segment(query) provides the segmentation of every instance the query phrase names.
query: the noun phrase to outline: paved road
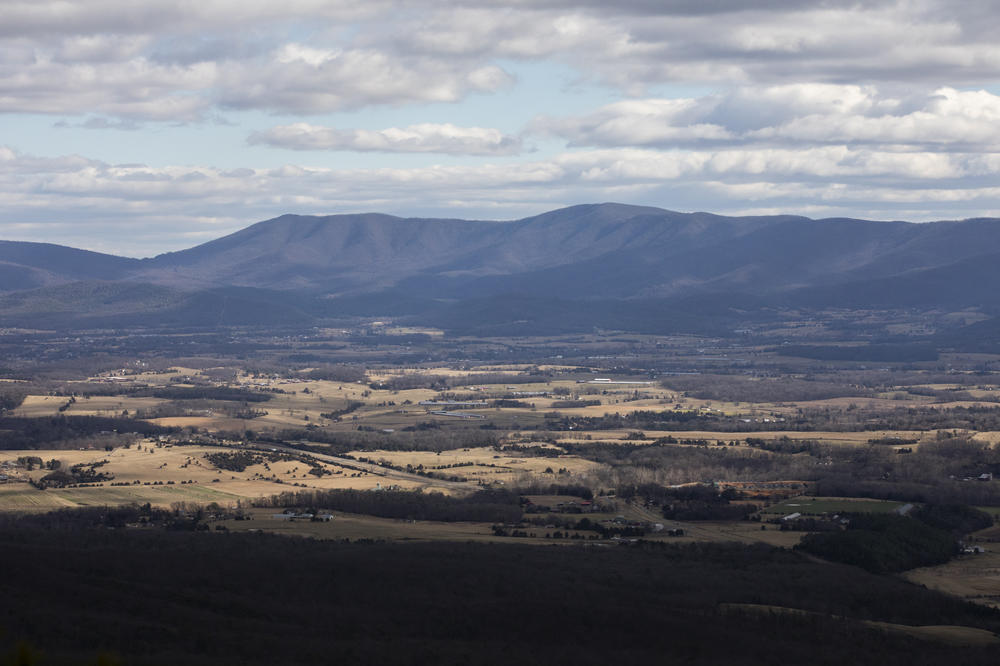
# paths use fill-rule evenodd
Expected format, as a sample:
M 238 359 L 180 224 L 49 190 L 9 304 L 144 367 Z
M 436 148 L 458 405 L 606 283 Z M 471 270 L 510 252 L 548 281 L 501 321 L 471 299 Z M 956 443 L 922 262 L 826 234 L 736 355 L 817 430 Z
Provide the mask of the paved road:
M 266 443 L 267 444 L 247 444 L 247 447 L 262 451 L 277 451 L 285 453 L 310 456 L 320 461 L 327 462 L 388 479 L 413 482 L 426 486 L 432 486 L 445 488 L 456 491 L 465 492 L 475 491 L 479 488 L 476 484 L 468 482 L 458 482 L 434 479 L 369 463 L 360 462 L 350 458 L 306 451 L 283 445 Z

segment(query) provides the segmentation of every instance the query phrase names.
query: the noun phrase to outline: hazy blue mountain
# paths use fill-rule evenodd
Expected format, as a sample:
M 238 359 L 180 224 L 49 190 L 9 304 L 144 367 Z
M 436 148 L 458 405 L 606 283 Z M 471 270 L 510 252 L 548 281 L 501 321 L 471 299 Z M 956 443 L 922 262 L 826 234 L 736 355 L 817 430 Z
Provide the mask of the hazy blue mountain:
M 305 322 L 343 314 L 419 315 L 463 328 L 462 313 L 476 312 L 477 327 L 546 320 L 569 327 L 610 326 L 616 321 L 636 322 L 637 329 L 729 325 L 724 313 L 769 308 L 1000 307 L 1000 220 L 986 219 L 936 223 L 876 222 L 841 218 L 817 220 L 794 216 L 731 217 L 616 204 L 576 205 L 520 220 L 502 222 L 407 218 L 378 214 L 311 216 L 284 215 L 190 249 L 138 261 L 47 244 L 0 242 L 0 303 L 0 323 L 42 318 L 121 321 L 233 323 Z
M 140 274 L 146 279 L 186 286 L 231 285 L 336 291 L 353 288 L 371 289 L 390 285 L 400 278 L 455 259 L 457 255 L 469 253 L 498 235 L 498 223 L 469 222 L 456 220 L 405 219 L 379 214 L 318 217 L 288 215 L 256 224 L 233 234 L 187 250 L 161 255 L 147 262 Z
M 137 260 L 45 243 L 0 241 L 0 292 L 31 288 L 80 280 L 95 279 L 112 280 L 124 277 L 141 263 Z
M 315 314 L 306 314 L 313 307 L 313 299 L 290 296 L 286 293 L 251 288 L 227 287 L 191 291 L 132 281 L 82 281 L 0 295 L 0 326 L 24 326 L 34 328 L 113 328 L 155 326 L 205 327 L 259 325 L 303 325 L 313 321 Z
M 152 281 L 194 286 L 229 284 L 275 288 L 302 288 L 331 291 L 384 288 L 412 278 L 466 281 L 486 276 L 510 276 L 570 266 L 630 252 L 647 254 L 655 248 L 673 254 L 708 248 L 786 218 L 728 218 L 703 214 L 682 214 L 658 209 L 614 204 L 576 206 L 513 222 L 494 222 L 401 218 L 376 214 L 315 217 L 289 215 L 262 222 L 235 233 L 188 250 L 159 256 L 146 262 L 139 274 Z

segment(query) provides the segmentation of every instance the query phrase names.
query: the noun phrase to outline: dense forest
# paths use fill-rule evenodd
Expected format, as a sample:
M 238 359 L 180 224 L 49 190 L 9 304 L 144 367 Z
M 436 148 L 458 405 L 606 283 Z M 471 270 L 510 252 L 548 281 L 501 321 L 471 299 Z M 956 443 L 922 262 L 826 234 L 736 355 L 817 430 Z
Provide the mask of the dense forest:
M 995 648 L 956 647 L 886 634 L 855 621 L 871 619 L 916 625 L 958 624 L 1000 631 L 1000 612 L 973 606 L 890 577 L 874 576 L 854 567 L 816 563 L 800 555 L 763 546 L 707 545 L 598 548 L 436 543 L 393 544 L 325 542 L 257 534 L 85 528 L 68 523 L 42 530 L 27 523 L 0 525 L 0 565 L 13 575 L 0 576 L 0 661 L 23 664 L 308 664 L 337 662 L 399 664 L 604 664 L 616 662 L 718 664 L 866 664 L 919 666 L 944 663 L 995 664 Z M 821 616 L 733 611 L 723 604 L 768 604 L 814 611 Z
M 990 514 L 960 505 L 926 505 L 905 516 L 890 514 L 850 514 L 843 519 L 848 521 L 847 530 L 812 533 L 804 536 L 799 546 L 804 551 L 835 561 L 858 566 L 875 573 L 888 573 L 945 563 L 958 552 L 958 538 L 967 533 L 990 526 L 994 523 Z

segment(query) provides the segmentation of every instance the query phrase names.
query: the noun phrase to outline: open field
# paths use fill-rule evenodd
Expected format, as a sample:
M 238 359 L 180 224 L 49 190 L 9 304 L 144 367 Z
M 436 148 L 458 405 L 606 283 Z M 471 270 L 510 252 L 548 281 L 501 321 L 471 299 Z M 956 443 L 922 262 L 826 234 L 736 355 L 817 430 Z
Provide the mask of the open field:
M 334 518 L 327 522 L 314 522 L 306 520 L 291 521 L 273 517 L 282 512 L 277 509 L 253 509 L 253 520 L 224 520 L 215 522 L 233 531 L 257 530 L 289 535 L 328 539 L 376 539 L 406 541 L 417 540 L 461 540 L 544 545 L 577 545 L 581 544 L 606 545 L 607 540 L 593 541 L 594 532 L 565 530 L 566 538 L 545 538 L 555 529 L 529 525 L 523 528 L 529 537 L 497 537 L 492 530 L 492 524 L 452 522 L 412 521 L 366 516 L 333 511 Z M 665 543 L 761 543 L 781 547 L 793 547 L 803 535 L 799 532 L 785 532 L 774 529 L 761 530 L 759 524 L 746 522 L 702 522 L 680 524 L 685 530 L 685 535 L 674 537 L 659 533 L 652 533 L 643 538 L 649 541 L 661 541 Z M 638 518 L 634 513 L 625 508 L 622 513 L 631 518 Z M 590 519 L 599 520 L 604 516 L 591 513 Z M 584 540 L 567 538 L 572 534 L 578 534 Z M 661 520 L 665 525 L 674 526 L 674 522 Z
M 348 455 L 359 459 L 363 458 L 373 461 L 384 461 L 396 467 L 419 469 L 441 475 L 459 477 L 470 481 L 488 483 L 498 482 L 509 483 L 525 475 L 538 475 L 539 481 L 559 479 L 571 483 L 574 476 L 585 474 L 600 468 L 600 464 L 574 456 L 561 456 L 557 458 L 516 456 L 497 451 L 492 448 L 482 447 L 478 448 L 447 450 L 439 452 L 411 451 L 354 451 Z
M 232 531 L 244 531 L 257 530 L 289 535 L 325 539 L 374 539 L 408 541 L 416 540 L 427 541 L 431 540 L 497 542 L 511 540 L 494 536 L 489 524 L 456 522 L 408 521 L 340 513 L 336 513 L 333 520 L 326 522 L 290 521 L 271 517 L 282 512 L 276 509 L 257 509 L 252 512 L 253 521 L 226 520 L 217 522 Z M 517 539 L 518 542 L 552 543 L 552 539 Z
M 768 524 L 763 530 L 760 523 L 745 521 L 672 521 L 660 519 L 667 528 L 684 528 L 685 534 L 679 537 L 658 536 L 653 535 L 656 540 L 685 543 L 701 542 L 722 543 L 741 543 L 745 544 L 762 543 L 781 548 L 791 548 L 798 544 L 805 533 L 793 531 L 782 531 Z
M 992 543 L 980 543 L 987 549 L 985 553 L 963 555 L 945 564 L 913 570 L 904 574 L 907 580 L 973 602 L 1000 609 L 1000 544 Z
M 1000 444 L 1000 431 L 989 431 L 987 432 L 978 432 L 973 434 L 972 438 L 977 441 L 987 443 L 993 446 Z
M 546 415 L 557 411 L 563 417 L 602 417 L 607 414 L 626 415 L 641 411 L 672 411 L 730 418 L 737 416 L 759 420 L 789 418 L 804 409 L 852 410 L 858 408 L 890 411 L 908 407 L 955 408 L 995 408 L 997 403 L 962 400 L 949 401 L 907 393 L 904 385 L 880 398 L 871 395 L 788 402 L 738 401 L 699 398 L 654 384 L 592 384 L 594 374 L 581 374 L 577 366 L 494 364 L 473 368 L 438 367 L 370 370 L 367 384 L 291 377 L 259 376 L 235 372 L 223 384 L 243 390 L 267 392 L 268 400 L 249 404 L 254 418 L 233 418 L 234 405 L 213 401 L 168 400 L 124 395 L 134 387 L 196 388 L 206 383 L 220 386 L 220 381 L 211 371 L 179 366 L 169 371 L 93 377 L 90 381 L 106 390 L 119 386 L 123 396 L 80 396 L 69 404 L 66 397 L 31 394 L 13 414 L 18 416 L 87 415 L 116 416 L 124 412 L 145 414 L 152 422 L 166 426 L 191 427 L 212 431 L 268 431 L 319 426 L 332 432 L 354 430 L 359 426 L 398 430 L 430 422 L 449 429 L 471 423 L 453 417 L 430 414 L 435 408 L 418 404 L 422 401 L 458 398 L 487 400 L 491 405 L 465 412 L 485 417 L 485 422 L 502 430 L 543 427 Z M 850 443 L 881 437 L 920 437 L 915 431 L 829 432 L 770 432 L 765 429 L 752 435 L 763 438 L 783 437 Z M 452 382 L 447 388 L 374 388 L 378 383 L 399 379 L 445 378 Z M 692 430 L 672 435 L 689 438 L 744 439 L 746 435 Z M 914 383 L 914 389 L 943 391 L 963 388 L 960 384 Z M 552 374 L 549 380 L 520 383 L 528 370 Z M 957 392 L 955 396 L 994 397 L 996 392 L 980 388 Z M 478 384 L 477 376 L 495 382 L 498 374 L 508 374 L 515 383 Z M 552 407 L 573 400 L 598 401 L 597 405 Z M 492 406 L 495 399 L 515 400 L 525 406 Z M 620 434 L 606 431 L 589 434 L 595 439 L 613 439 Z M 996 441 L 1000 435 L 982 435 L 983 440 Z M 646 436 L 655 438 L 664 434 L 650 430 Z
M 0 510 L 18 512 L 39 512 L 74 506 L 77 505 L 56 494 L 38 490 L 26 483 L 7 483 L 0 486 Z
M 314 463 L 330 473 L 319 477 L 308 473 L 309 466 L 295 460 L 280 460 L 251 465 L 238 472 L 217 468 L 205 456 L 211 454 L 232 452 L 228 448 L 196 446 L 161 446 L 148 441 L 130 448 L 119 448 L 110 452 L 62 450 L 28 452 L 44 461 L 59 460 L 63 469 L 79 464 L 107 462 L 99 467 L 100 471 L 114 476 L 111 480 L 74 488 L 49 488 L 41 491 L 26 483 L 8 483 L 0 485 L 0 510 L 41 510 L 51 507 L 114 504 L 137 502 L 165 506 L 177 501 L 230 503 L 238 499 L 250 499 L 293 489 L 373 489 L 379 485 L 394 485 L 402 488 L 435 487 L 435 481 L 393 478 L 390 482 L 381 474 L 357 470 L 323 462 Z M 26 452 L 0 452 L 0 462 L 15 460 Z M 36 481 L 49 473 L 48 469 L 37 469 L 23 473 Z
M 54 416 L 58 414 L 81 416 L 118 416 L 124 411 L 130 413 L 140 410 L 152 409 L 165 403 L 167 401 L 155 398 L 120 396 L 82 396 L 69 403 L 66 396 L 49 396 L 29 395 L 18 409 L 14 410 L 12 415 L 22 417 L 35 417 Z
M 834 498 L 799 496 L 767 507 L 762 510 L 764 514 L 785 516 L 794 513 L 799 513 L 810 516 L 822 514 L 855 513 L 889 513 L 895 511 L 906 503 L 895 501 L 888 501 L 856 498 Z
M 0 511 L 27 512 L 49 511 L 55 509 L 88 506 L 110 506 L 135 503 L 140 504 L 149 503 L 154 506 L 167 507 L 178 501 L 190 504 L 205 504 L 214 502 L 224 505 L 231 504 L 242 497 L 214 488 L 194 484 L 155 486 L 128 486 L 120 487 L 98 486 L 39 490 L 25 483 L 0 485 Z
M 680 373 L 661 382 L 648 372 L 599 370 L 584 363 L 486 363 L 477 366 L 442 363 L 402 368 L 387 364 L 341 374 L 352 381 L 312 378 L 339 375 L 307 365 L 295 371 L 250 371 L 245 368 L 181 362 L 167 371 L 101 373 L 61 388 L 62 397 L 33 391 L 10 415 L 32 417 L 68 416 L 141 417 L 149 423 L 180 430 L 123 447 L 119 438 L 113 451 L 66 449 L 0 452 L 0 462 L 30 454 L 62 466 L 101 463 L 99 470 L 113 478 L 83 486 L 38 490 L 25 483 L 0 484 L 0 510 L 39 511 L 55 507 L 144 502 L 163 507 L 177 502 L 230 504 L 286 491 L 384 488 L 413 489 L 463 496 L 482 488 L 508 488 L 520 485 L 581 484 L 593 491 L 646 483 L 728 488 L 781 501 L 764 509 L 765 516 L 829 514 L 850 511 L 891 512 L 904 502 L 787 495 L 811 491 L 827 466 L 849 478 L 858 450 L 887 468 L 919 458 L 895 452 L 919 452 L 925 443 L 934 451 L 959 434 L 955 427 L 937 427 L 927 410 L 971 406 L 988 415 L 996 403 L 946 399 L 950 397 L 992 398 L 991 384 L 977 374 L 974 388 L 964 379 L 930 381 L 914 370 L 900 383 L 888 377 L 795 374 L 789 381 L 823 399 L 777 401 L 784 388 L 776 373 L 719 375 L 734 358 L 707 348 L 680 358 L 718 374 Z M 683 537 L 646 533 L 651 540 L 762 543 L 793 547 L 804 534 L 741 520 L 664 520 L 661 506 L 618 501 L 613 514 L 591 514 L 596 521 L 622 515 L 633 522 L 684 530 Z M 489 525 L 414 525 L 356 516 L 342 518 L 350 538 L 416 539 L 436 531 L 444 538 L 494 539 Z M 654 414 L 631 422 L 717 424 L 721 429 L 600 428 L 641 412 Z M 206 456 L 242 451 L 266 458 L 239 469 L 221 469 Z M 960 436 L 992 445 L 1000 444 L 1000 428 L 963 431 Z M 274 530 L 295 533 L 316 529 L 335 535 L 340 527 L 281 523 Z M 562 455 L 503 448 L 509 445 L 563 447 Z M 905 428 L 909 409 L 924 410 L 921 427 Z M 660 343 L 652 337 L 622 337 L 615 344 Z M 879 418 L 900 427 L 868 429 Z M 570 447 L 590 443 L 630 444 L 618 447 Z M 765 351 L 759 347 L 741 350 L 748 360 Z M 36 482 L 50 471 L 37 468 L 28 473 Z M 487 402 L 483 405 L 447 407 L 448 402 Z M 644 448 L 665 437 L 677 444 Z M 768 391 L 769 401 L 753 398 L 756 390 Z M 795 447 L 796 442 L 817 442 L 824 447 Z M 265 516 L 256 528 L 271 529 Z M 295 446 L 312 448 L 307 458 Z M 86 446 L 102 446 L 98 436 Z M 595 344 L 602 336 L 584 336 Z

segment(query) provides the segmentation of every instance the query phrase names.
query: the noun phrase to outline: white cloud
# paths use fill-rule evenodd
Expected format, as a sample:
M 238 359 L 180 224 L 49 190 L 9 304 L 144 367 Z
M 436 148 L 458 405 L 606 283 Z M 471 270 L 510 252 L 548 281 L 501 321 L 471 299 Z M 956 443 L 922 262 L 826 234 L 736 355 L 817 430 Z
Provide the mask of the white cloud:
M 806 147 L 817 144 L 876 145 L 899 151 L 941 150 L 946 151 L 1000 151 L 1000 96 L 984 91 L 961 91 L 944 87 L 927 94 L 904 97 L 882 94 L 875 86 L 816 84 L 812 83 L 736 89 L 727 93 L 699 98 L 630 100 L 609 105 L 583 116 L 566 118 L 541 117 L 532 124 L 532 130 L 562 136 L 575 146 L 640 146 L 663 147 L 701 145 L 752 145 L 769 144 Z
M 505 135 L 496 129 L 477 127 L 459 127 L 452 124 L 423 123 L 400 128 L 389 128 L 378 130 L 353 129 L 345 130 L 302 123 L 297 123 L 290 125 L 278 126 L 252 134 L 249 138 L 250 143 L 297 150 L 343 150 L 365 152 L 402 152 L 439 153 L 457 155 L 506 155 L 519 153 L 522 143 L 518 138 Z

